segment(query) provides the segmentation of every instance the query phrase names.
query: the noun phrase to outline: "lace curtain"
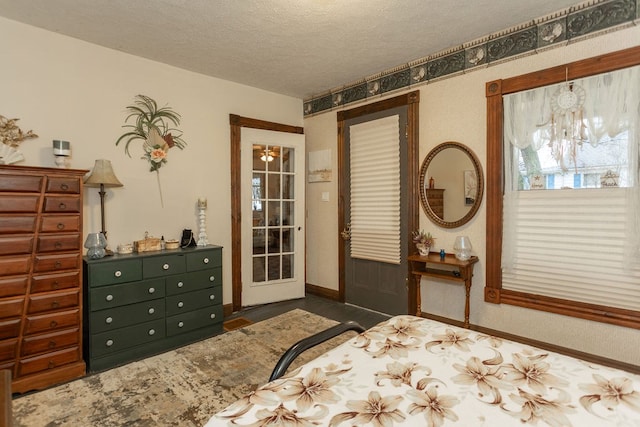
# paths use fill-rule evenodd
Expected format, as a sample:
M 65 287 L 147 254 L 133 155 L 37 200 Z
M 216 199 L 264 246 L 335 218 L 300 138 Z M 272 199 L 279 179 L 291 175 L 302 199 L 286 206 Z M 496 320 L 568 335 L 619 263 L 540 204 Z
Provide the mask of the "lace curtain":
M 623 132 L 628 131 L 628 187 L 615 190 L 624 192 L 627 206 L 625 225 L 626 235 L 624 239 L 625 266 L 640 267 L 640 178 L 639 165 L 640 125 L 640 65 L 625 69 L 559 84 L 516 93 L 504 96 L 504 165 L 505 179 L 502 265 L 507 271 L 513 266 L 514 242 L 517 237 L 515 228 L 520 194 L 518 187 L 520 176 L 518 168 L 519 150 L 531 147 L 537 151 L 546 144 L 557 142 L 559 137 L 566 144 L 571 144 L 570 138 L 575 138 L 595 146 L 605 137 L 613 138 Z M 581 108 L 576 111 L 554 111 L 552 100 L 559 90 L 571 84 L 575 85 L 584 90 L 584 98 L 580 100 Z M 582 208 L 576 207 L 576 213 Z

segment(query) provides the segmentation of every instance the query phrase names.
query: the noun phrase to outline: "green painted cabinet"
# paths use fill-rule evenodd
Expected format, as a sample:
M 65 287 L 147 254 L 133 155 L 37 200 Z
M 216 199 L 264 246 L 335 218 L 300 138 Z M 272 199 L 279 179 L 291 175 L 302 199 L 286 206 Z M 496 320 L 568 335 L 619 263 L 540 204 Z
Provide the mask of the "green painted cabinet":
M 110 368 L 213 336 L 222 332 L 223 311 L 222 306 L 222 249 L 219 245 L 194 248 L 111 256 L 96 260 L 84 259 L 84 354 L 89 371 L 94 372 Z

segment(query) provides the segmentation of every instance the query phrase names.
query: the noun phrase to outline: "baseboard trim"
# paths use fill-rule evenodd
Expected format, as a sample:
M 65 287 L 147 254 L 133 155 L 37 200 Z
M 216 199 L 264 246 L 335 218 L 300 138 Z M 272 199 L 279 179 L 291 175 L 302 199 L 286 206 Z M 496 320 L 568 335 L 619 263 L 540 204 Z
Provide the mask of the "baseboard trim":
M 339 297 L 339 291 L 326 288 L 306 283 L 305 288 L 306 293 L 312 294 L 318 296 L 340 302 Z
M 488 328 L 473 324 L 471 324 L 469 329 L 485 334 L 537 347 L 546 350 L 566 355 L 586 361 L 603 365 L 627 371 L 636 374 L 640 374 L 640 366 L 576 350 L 516 335 L 501 331 Z M 456 326 L 463 327 L 463 322 L 457 320 L 435 315 L 429 313 L 421 312 L 420 316 L 422 317 Z

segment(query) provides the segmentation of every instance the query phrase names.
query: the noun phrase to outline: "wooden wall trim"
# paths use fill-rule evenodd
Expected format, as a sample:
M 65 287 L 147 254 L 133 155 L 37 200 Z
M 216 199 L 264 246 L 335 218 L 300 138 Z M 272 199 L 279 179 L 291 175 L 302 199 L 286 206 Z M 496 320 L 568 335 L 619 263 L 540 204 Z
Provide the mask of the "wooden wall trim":
M 308 284 L 308 282 L 305 286 L 305 292 L 309 294 L 315 295 L 321 297 L 335 301 L 341 302 L 340 297 L 339 291 L 322 287 L 316 285 Z

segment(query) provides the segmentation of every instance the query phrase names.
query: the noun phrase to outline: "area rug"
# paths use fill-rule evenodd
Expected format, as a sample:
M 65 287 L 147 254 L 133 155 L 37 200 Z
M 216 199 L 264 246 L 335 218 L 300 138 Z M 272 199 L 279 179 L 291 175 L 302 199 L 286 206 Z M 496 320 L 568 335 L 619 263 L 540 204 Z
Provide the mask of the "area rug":
M 279 316 L 178 349 L 42 391 L 17 397 L 13 401 L 14 425 L 27 427 L 82 426 L 203 426 L 212 415 L 267 381 L 275 364 L 286 349 L 299 340 L 336 324 L 337 322 L 299 309 L 295 309 Z M 349 332 L 306 352 L 292 364 L 291 369 L 318 356 L 326 350 L 354 336 L 355 332 Z

